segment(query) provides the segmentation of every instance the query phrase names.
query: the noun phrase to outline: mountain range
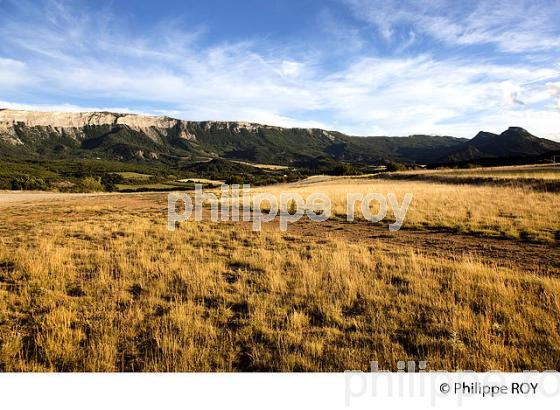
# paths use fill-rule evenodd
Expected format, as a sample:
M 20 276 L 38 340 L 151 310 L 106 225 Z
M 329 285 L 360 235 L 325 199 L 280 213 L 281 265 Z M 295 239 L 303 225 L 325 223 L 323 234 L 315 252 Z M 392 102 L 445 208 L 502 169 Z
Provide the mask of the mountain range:
M 70 159 L 99 158 L 108 160 L 158 162 L 173 165 L 198 162 L 219 158 L 271 164 L 289 165 L 318 158 L 326 158 L 353 163 L 381 164 L 393 161 L 425 164 L 463 162 L 494 158 L 529 157 L 560 151 L 560 143 L 537 137 L 518 127 L 512 127 L 500 134 L 480 131 L 472 140 L 448 136 L 414 135 L 403 137 L 389 137 L 383 136 L 359 137 L 322 129 L 286 128 L 246 122 L 202 121 L 186 121 L 163 116 L 159 117 L 105 112 L 74 113 L 68 112 L 42 112 L 0 109 L 0 158 L 51 159 Z

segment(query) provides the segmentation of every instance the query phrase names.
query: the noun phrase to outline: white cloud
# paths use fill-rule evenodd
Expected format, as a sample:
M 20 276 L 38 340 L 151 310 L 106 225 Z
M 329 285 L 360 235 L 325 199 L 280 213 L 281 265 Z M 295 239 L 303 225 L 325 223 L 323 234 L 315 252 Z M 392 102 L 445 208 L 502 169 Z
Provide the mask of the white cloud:
M 26 63 L 12 59 L 0 57 L 0 87 L 3 89 L 14 88 L 20 85 L 29 80 L 28 76 L 26 72 Z
M 327 9 L 323 9 L 318 15 L 317 22 L 320 30 L 324 34 L 321 39 L 321 45 L 334 54 L 352 52 L 360 52 L 366 44 L 366 42 L 359 28 L 347 24 L 333 13 Z
M 503 94 L 502 97 L 502 101 L 504 105 L 509 105 L 518 104 L 522 105 L 525 103 L 519 99 L 519 95 L 522 88 L 518 85 L 507 81 L 502 84 L 502 90 Z
M 443 133 L 471 137 L 478 131 L 478 124 L 488 123 L 485 118 L 502 116 L 504 124 L 520 120 L 517 110 L 529 109 L 533 113 L 547 110 L 531 106 L 514 108 L 503 104 L 505 83 L 510 87 L 508 97 L 517 101 L 521 87 L 514 84 L 523 84 L 548 75 L 554 71 L 547 69 L 532 69 L 528 67 L 512 67 L 487 64 L 475 64 L 463 60 L 438 61 L 426 56 L 407 59 L 366 59 L 356 62 L 345 71 L 321 81 L 319 95 L 331 95 L 331 106 L 338 124 L 350 123 L 354 125 L 349 129 L 364 134 L 381 134 L 400 135 L 410 133 Z M 547 86 L 532 84 L 533 90 L 542 90 Z M 468 130 L 462 124 L 469 124 Z M 553 111 L 559 122 L 560 117 Z M 527 124 L 526 117 L 521 117 Z
M 406 3 L 396 0 L 341 0 L 350 7 L 356 17 L 374 25 L 385 39 L 390 41 L 395 39 L 394 33 L 400 26 L 413 26 L 415 31 L 423 33 L 445 43 L 456 45 L 493 44 L 502 51 L 511 53 L 532 52 L 557 49 L 560 45 L 560 30 L 558 26 L 560 15 L 560 2 L 548 2 L 542 3 L 531 0 L 495 0 L 491 1 L 479 0 L 471 2 L 448 2 L 440 0 L 420 0 Z
M 553 97 L 560 97 L 560 83 L 547 83 L 546 86 L 548 90 Z
M 297 77 L 300 73 L 302 69 L 302 64 L 294 61 L 283 60 L 285 61 L 282 61 L 280 71 L 279 69 L 280 74 L 284 77 Z
M 192 34 L 171 25 L 162 32 L 147 31 L 144 37 L 132 37 L 110 25 L 98 27 L 95 15 L 73 17 L 67 8 L 61 16 L 51 15 L 48 23 L 28 25 L 0 20 L 0 36 L 4 39 L 0 51 L 8 47 L 25 55 L 25 60 L 0 59 L 0 87 L 11 90 L 10 98 L 3 94 L 2 99 L 31 102 L 37 90 L 59 104 L 28 106 L 49 110 L 93 110 L 101 108 L 116 111 L 139 111 L 195 120 L 217 119 L 251 121 L 278 125 L 335 129 L 358 135 L 402 135 L 416 133 L 432 133 L 471 137 L 481 128 L 498 132 L 510 125 L 519 125 L 543 136 L 557 135 L 560 120 L 558 84 L 550 82 L 559 77 L 558 69 L 536 64 L 503 65 L 463 59 L 438 59 L 429 54 L 406 58 L 356 57 L 339 62 L 336 69 L 328 67 L 314 52 L 293 54 L 290 48 L 267 49 L 252 41 L 202 47 L 196 42 L 199 30 Z M 450 37 L 455 32 L 465 34 L 464 29 L 435 20 Z M 102 101 L 85 107 L 63 103 L 80 100 Z M 473 26 L 471 36 L 482 32 L 482 28 Z M 0 103 L 5 107 L 17 108 L 18 104 Z M 80 22 L 78 29 L 69 21 Z M 417 35 L 410 35 L 413 43 Z
M 50 112 L 88 112 L 105 111 L 121 113 L 132 113 L 150 115 L 161 115 L 155 112 L 145 112 L 137 110 L 133 110 L 127 107 L 109 106 L 82 106 L 71 104 L 24 104 L 0 100 L 0 109 L 26 110 Z
M 555 106 L 558 111 L 560 111 L 560 83 L 547 83 L 546 86 L 549 93 L 555 100 Z

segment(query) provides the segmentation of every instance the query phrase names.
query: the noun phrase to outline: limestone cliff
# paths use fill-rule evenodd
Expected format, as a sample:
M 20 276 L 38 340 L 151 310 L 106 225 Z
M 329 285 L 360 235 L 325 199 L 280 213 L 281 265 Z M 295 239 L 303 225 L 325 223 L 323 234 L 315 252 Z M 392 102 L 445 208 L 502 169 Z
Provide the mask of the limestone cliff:
M 196 124 L 191 121 L 184 121 L 164 116 L 150 116 L 134 114 L 105 112 L 45 112 L 4 109 L 0 112 L 0 132 L 12 136 L 15 144 L 17 138 L 13 130 L 14 125 L 21 124 L 30 127 L 51 127 L 55 130 L 63 130 L 79 139 L 81 128 L 88 126 L 126 126 L 133 130 L 143 132 L 153 140 L 158 141 L 160 135 L 168 136 L 171 132 L 176 133 L 178 137 L 189 141 L 196 140 L 196 136 L 189 130 L 188 124 Z M 254 133 L 259 127 L 276 128 L 246 122 L 205 121 L 196 123 L 206 130 L 215 129 L 230 129 L 235 133 L 239 133 L 242 128 Z

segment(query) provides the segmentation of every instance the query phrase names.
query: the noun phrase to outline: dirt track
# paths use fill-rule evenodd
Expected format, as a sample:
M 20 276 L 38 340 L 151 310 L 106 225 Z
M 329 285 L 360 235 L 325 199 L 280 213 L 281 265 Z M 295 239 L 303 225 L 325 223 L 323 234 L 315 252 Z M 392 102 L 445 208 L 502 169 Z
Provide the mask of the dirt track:
M 146 195 L 146 193 L 109 193 L 105 192 L 101 193 L 67 193 L 55 192 L 33 191 L 0 191 L 0 208 L 21 205 L 26 205 L 34 203 L 45 203 L 52 204 L 55 202 L 72 200 L 97 198 L 118 197 L 137 195 Z
M 19 203 L 25 203 L 39 201 L 54 201 L 78 198 L 89 196 L 95 196 L 101 194 L 73 193 L 40 192 L 16 191 L 0 191 L 0 207 L 8 205 L 9 206 Z

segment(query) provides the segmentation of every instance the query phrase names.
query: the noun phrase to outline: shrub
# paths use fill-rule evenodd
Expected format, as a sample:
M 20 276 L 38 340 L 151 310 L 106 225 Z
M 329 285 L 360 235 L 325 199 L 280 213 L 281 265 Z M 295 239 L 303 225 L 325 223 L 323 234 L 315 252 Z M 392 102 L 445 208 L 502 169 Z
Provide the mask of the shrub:
M 406 169 L 406 167 L 404 164 L 396 162 L 389 162 L 386 167 L 386 170 L 390 172 L 402 171 Z
M 20 177 L 16 177 L 11 180 L 11 190 L 48 190 L 49 186 L 42 178 L 38 178 L 30 176 L 24 176 Z
M 242 185 L 245 182 L 243 177 L 240 175 L 231 175 L 226 179 L 225 183 L 229 185 L 236 184 Z
M 289 172 L 286 177 L 286 182 L 295 182 L 304 178 L 305 176 L 295 172 Z
M 84 177 L 80 182 L 78 186 L 79 190 L 82 192 L 97 192 L 105 190 L 101 182 L 101 178 L 88 177 Z
M 116 190 L 116 184 L 122 183 L 124 182 L 124 178 L 119 174 L 113 173 L 108 173 L 101 176 L 100 181 L 101 185 L 102 185 L 104 190 L 108 192 L 112 192 Z
M 358 170 L 356 170 L 353 166 L 349 164 L 344 163 L 336 166 L 330 173 L 331 174 L 337 176 L 355 175 L 359 174 Z

